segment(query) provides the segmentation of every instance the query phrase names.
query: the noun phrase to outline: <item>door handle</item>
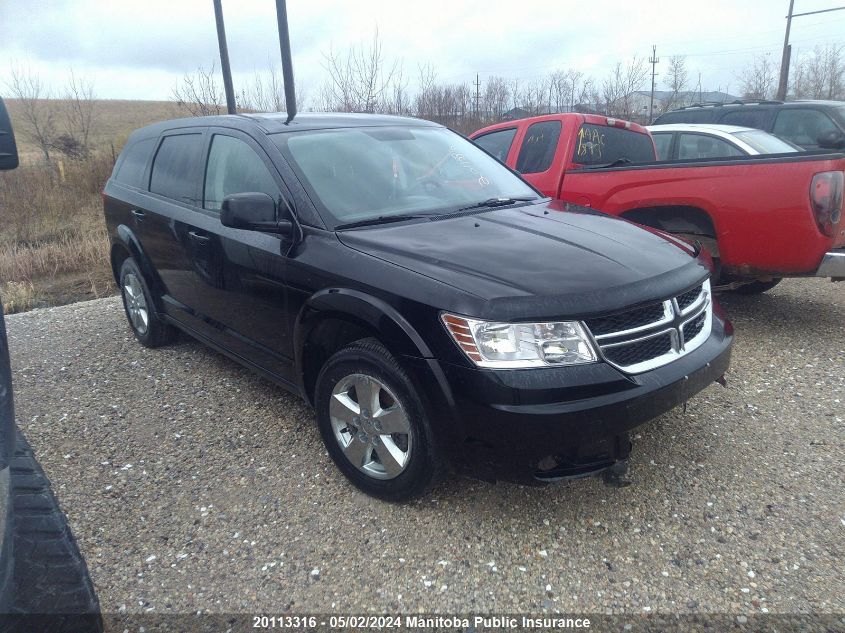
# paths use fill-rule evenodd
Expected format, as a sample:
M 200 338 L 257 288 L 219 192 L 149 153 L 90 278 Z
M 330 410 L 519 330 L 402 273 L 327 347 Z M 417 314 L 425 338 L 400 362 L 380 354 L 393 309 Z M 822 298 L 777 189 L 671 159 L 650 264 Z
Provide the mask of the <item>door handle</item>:
M 208 243 L 211 239 L 209 236 L 203 235 L 194 231 L 189 231 L 188 235 L 191 239 L 199 244 L 203 245 Z
M 131 213 L 139 222 L 144 220 L 146 214 L 142 211 L 137 209 L 133 209 L 132 208 Z

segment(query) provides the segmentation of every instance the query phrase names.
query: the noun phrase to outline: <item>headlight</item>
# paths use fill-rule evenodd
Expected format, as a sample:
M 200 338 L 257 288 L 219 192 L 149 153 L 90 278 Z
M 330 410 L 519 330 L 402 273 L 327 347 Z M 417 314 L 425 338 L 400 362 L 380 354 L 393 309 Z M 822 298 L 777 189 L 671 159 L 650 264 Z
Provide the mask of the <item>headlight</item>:
M 444 313 L 441 317 L 451 336 L 468 357 L 478 366 L 492 368 L 521 368 L 572 365 L 595 362 L 597 358 L 595 351 L 582 325 L 573 321 L 538 323 L 505 323 L 476 320 Z

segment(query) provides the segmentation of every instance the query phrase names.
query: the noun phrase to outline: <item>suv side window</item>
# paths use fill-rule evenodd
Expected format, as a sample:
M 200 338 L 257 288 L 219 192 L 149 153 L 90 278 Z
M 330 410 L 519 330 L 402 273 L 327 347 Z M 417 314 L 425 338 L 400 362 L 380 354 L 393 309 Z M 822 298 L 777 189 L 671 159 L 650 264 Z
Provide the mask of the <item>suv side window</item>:
M 195 168 L 202 152 L 203 137 L 201 133 L 187 133 L 166 136 L 162 141 L 154 159 L 150 181 L 150 191 L 175 200 L 193 205 L 197 202 L 194 197 L 196 189 L 194 180 Z
M 657 157 L 658 160 L 667 160 L 670 158 L 669 154 L 673 133 L 671 132 L 666 132 L 658 133 L 652 132 L 652 136 L 655 145 Z
M 715 158 L 737 156 L 742 156 L 743 154 L 738 148 L 726 141 L 715 137 L 698 134 L 680 133 L 678 141 L 678 159 L 694 159 Z
M 500 130 L 485 134 L 473 140 L 478 145 L 496 158 L 501 162 L 505 163 L 516 133 L 516 128 L 507 128 L 509 129 Z
M 737 110 L 729 112 L 720 119 L 718 123 L 761 129 L 765 129 L 767 119 L 765 110 L 761 109 L 751 109 L 747 106 L 738 106 Z
M 839 131 L 832 120 L 825 114 L 817 110 L 796 108 L 781 110 L 778 114 L 772 133 L 805 148 L 819 148 L 818 141 L 819 136 L 831 131 Z
M 544 121 L 530 125 L 525 134 L 516 163 L 516 170 L 522 174 L 539 173 L 548 170 L 552 163 L 557 148 L 562 126 L 560 121 Z
M 155 138 L 149 138 L 137 142 L 124 150 L 121 162 L 119 168 L 114 177 L 115 181 L 121 184 L 137 188 L 146 188 L 143 179 L 149 157 L 154 147 Z
M 280 190 L 263 161 L 247 143 L 237 138 L 219 134 L 213 136 L 206 169 L 204 184 L 204 208 L 217 211 L 221 209 L 223 199 L 230 194 L 253 192 L 266 193 L 278 202 L 280 197 Z

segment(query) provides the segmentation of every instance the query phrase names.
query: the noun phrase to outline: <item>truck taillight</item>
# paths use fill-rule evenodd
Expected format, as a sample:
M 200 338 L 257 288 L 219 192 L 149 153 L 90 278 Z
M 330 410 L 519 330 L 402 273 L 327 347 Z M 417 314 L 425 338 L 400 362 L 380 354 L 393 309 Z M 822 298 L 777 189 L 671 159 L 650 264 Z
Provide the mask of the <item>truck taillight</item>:
M 845 174 L 840 171 L 817 173 L 813 178 L 810 190 L 810 197 L 817 224 L 821 232 L 828 236 L 833 237 L 841 218 L 843 199 L 843 188 L 845 188 Z

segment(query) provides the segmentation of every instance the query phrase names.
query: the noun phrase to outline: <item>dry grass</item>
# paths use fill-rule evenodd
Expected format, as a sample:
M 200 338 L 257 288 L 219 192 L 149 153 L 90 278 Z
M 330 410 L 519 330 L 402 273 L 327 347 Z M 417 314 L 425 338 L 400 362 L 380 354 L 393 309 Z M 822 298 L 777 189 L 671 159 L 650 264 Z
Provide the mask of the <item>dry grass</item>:
M 25 165 L 14 171 L 0 174 L 0 291 L 7 312 L 24 310 L 41 305 L 54 305 L 111 293 L 108 257 L 109 245 L 102 214 L 102 205 L 99 193 L 111 170 L 111 152 L 95 154 L 84 161 L 65 162 L 62 170 L 36 165 Z
M 57 305 L 111 294 L 115 291 L 108 260 L 109 245 L 103 218 L 100 192 L 111 171 L 114 159 L 133 130 L 153 122 L 186 115 L 174 102 L 100 100 L 95 103 L 90 143 L 94 150 L 91 156 L 82 160 L 63 160 L 55 153 L 53 166 L 47 167 L 39 150 L 27 136 L 25 123 L 20 116 L 20 104 L 13 98 L 6 101 L 16 134 L 22 165 L 15 171 L 0 173 L 0 293 L 6 312 L 15 312 L 45 305 Z M 68 106 L 61 100 L 47 102 L 45 106 L 54 109 L 57 121 L 63 120 L 62 109 Z

